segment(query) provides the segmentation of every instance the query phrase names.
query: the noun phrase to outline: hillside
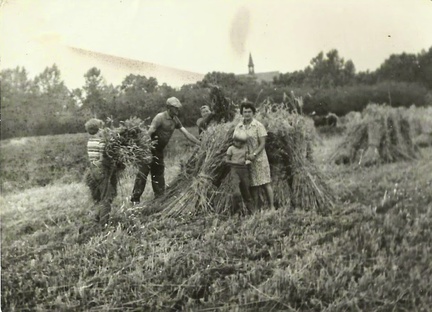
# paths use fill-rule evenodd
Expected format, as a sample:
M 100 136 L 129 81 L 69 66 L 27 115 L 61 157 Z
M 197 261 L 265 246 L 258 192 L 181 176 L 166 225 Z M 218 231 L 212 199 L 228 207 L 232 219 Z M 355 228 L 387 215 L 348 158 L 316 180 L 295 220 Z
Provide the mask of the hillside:
M 49 136 L 29 137 L 25 137 L 0 141 L 2 151 L 0 160 L 2 175 L 1 174 L 2 192 L 15 192 L 38 186 L 45 186 L 55 183 L 69 183 L 81 181 L 88 164 L 86 150 L 87 139 L 88 137 L 86 133 L 81 133 L 77 134 L 69 134 Z M 185 142 L 182 134 L 175 132 L 167 149 L 167 155 L 168 159 L 173 158 L 188 148 L 189 144 Z M 197 134 L 197 128 L 187 128 L 192 134 Z
M 282 208 L 275 211 L 261 211 L 247 217 L 231 218 L 208 214 L 192 217 L 159 219 L 145 213 L 148 207 L 130 207 L 127 201 L 132 185 L 132 172 L 127 173 L 120 186 L 120 192 L 114 203 L 114 219 L 117 224 L 100 233 L 94 232 L 90 219 L 93 207 L 86 189 L 82 183 L 57 180 L 44 187 L 26 187 L 20 192 L 5 193 L 0 199 L 2 223 L 2 308 L 11 311 L 55 310 L 70 311 L 153 311 L 157 310 L 228 311 L 427 311 L 432 305 L 432 262 L 431 258 L 432 182 L 432 148 L 423 149 L 423 157 L 413 162 L 403 162 L 368 168 L 339 167 L 326 162 L 331 151 L 341 139 L 337 136 L 329 136 L 313 149 L 319 168 L 330 176 L 329 182 L 336 192 L 338 203 L 330 215 L 323 216 L 316 213 Z M 179 162 L 189 154 L 178 143 L 176 150 L 168 152 L 167 183 L 179 171 Z M 70 136 L 65 138 L 75 143 L 83 138 Z M 153 195 L 147 188 L 145 195 L 148 200 Z

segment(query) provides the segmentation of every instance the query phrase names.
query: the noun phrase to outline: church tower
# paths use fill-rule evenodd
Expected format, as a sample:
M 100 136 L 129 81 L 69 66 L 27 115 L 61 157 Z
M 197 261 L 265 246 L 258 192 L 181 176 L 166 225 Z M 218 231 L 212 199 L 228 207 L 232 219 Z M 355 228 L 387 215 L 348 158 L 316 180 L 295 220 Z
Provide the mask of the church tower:
M 250 75 L 254 75 L 254 66 L 251 54 L 250 52 L 249 58 L 249 62 L 248 66 L 249 72 L 248 70 L 249 74 Z

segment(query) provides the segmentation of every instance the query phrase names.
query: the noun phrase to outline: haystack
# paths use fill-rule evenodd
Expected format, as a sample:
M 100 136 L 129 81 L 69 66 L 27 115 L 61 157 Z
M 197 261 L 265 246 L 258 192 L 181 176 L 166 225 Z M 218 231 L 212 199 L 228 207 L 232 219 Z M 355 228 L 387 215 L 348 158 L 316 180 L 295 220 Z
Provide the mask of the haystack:
M 321 212 L 326 212 L 332 205 L 334 198 L 332 191 L 325 182 L 325 180 L 313 161 L 310 145 L 310 138 L 304 118 L 298 114 L 292 115 L 282 109 L 264 114 L 257 114 L 256 118 L 266 125 L 268 132 L 266 147 L 271 169 L 276 206 L 290 206 L 301 209 L 314 209 Z M 219 124 L 209 127 L 201 138 L 202 143 L 187 162 L 182 171 L 174 180 L 168 188 L 164 196 L 158 199 L 158 203 L 162 209 L 161 214 L 165 216 L 171 216 L 186 215 L 209 212 L 229 215 L 231 206 L 231 184 L 229 180 L 229 168 L 223 161 L 227 149 L 232 143 L 232 136 L 235 125 L 241 120 L 239 115 L 231 122 Z
M 432 132 L 430 133 L 423 133 L 417 136 L 413 139 L 414 144 L 418 145 L 417 146 L 422 148 L 432 146 Z
M 357 122 L 351 124 L 346 136 L 342 143 L 338 146 L 332 157 L 336 164 L 356 164 L 366 166 L 382 163 L 388 163 L 400 160 L 408 160 L 417 158 L 419 154 L 418 149 L 412 140 L 411 135 L 410 124 L 408 120 L 405 116 L 402 109 L 381 105 L 369 104 L 362 114 L 362 118 Z
M 413 138 L 413 142 L 420 147 L 425 147 L 432 146 L 432 107 L 417 107 L 413 105 L 405 111 L 405 115 L 409 121 L 411 126 L 411 133 Z
M 211 107 L 212 113 L 213 111 L 213 116 L 212 120 L 216 123 L 230 122 L 234 119 L 236 112 L 234 103 L 229 99 L 225 95 L 222 89 L 218 86 L 212 84 L 210 93 Z

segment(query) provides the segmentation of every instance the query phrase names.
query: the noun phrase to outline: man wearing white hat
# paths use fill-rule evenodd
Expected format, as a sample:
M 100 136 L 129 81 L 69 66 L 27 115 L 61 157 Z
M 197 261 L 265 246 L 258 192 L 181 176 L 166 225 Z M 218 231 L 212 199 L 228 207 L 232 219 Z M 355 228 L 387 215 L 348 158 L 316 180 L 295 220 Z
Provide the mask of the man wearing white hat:
M 140 198 L 145 189 L 148 174 L 151 173 L 153 190 L 156 198 L 165 192 L 164 165 L 164 149 L 168 143 L 175 129 L 179 129 L 185 136 L 188 140 L 199 145 L 200 141 L 186 129 L 183 126 L 178 118 L 179 111 L 182 106 L 179 100 L 174 97 L 169 97 L 166 102 L 166 111 L 157 114 L 152 121 L 148 132 L 151 138 L 155 143 L 154 147 L 152 151 L 153 157 L 151 164 L 143 164 L 139 167 L 139 171 L 136 177 L 131 200 L 134 205 L 140 202 Z

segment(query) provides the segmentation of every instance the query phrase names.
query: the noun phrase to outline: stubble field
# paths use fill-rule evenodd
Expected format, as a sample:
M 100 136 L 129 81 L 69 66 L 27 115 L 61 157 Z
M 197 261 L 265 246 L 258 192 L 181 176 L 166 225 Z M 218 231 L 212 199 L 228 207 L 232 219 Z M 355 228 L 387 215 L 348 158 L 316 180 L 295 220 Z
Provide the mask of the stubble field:
M 2 142 L 2 171 L 3 193 L 0 199 L 2 225 L 2 310 L 7 311 L 174 311 L 180 310 L 201 311 L 428 311 L 432 306 L 432 233 L 432 147 L 422 148 L 422 158 L 411 162 L 401 162 L 365 168 L 337 166 L 327 161 L 341 139 L 341 135 L 326 135 L 314 147 L 314 160 L 326 175 L 337 196 L 337 202 L 330 215 L 323 216 L 313 211 L 304 211 L 283 207 L 273 211 L 263 210 L 246 217 L 230 217 L 207 214 L 201 216 L 163 219 L 145 215 L 146 205 L 151 205 L 152 192 L 149 186 L 144 193 L 147 203 L 139 207 L 131 207 L 128 203 L 133 181 L 133 171 L 127 171 L 120 184 L 119 195 L 113 203 L 113 225 L 102 232 L 95 231 L 91 222 L 93 207 L 88 191 L 80 179 L 85 166 L 85 135 L 67 135 L 26 139 L 25 145 L 15 141 Z M 167 151 L 167 183 L 179 172 L 181 162 L 186 160 L 192 149 L 177 133 Z

